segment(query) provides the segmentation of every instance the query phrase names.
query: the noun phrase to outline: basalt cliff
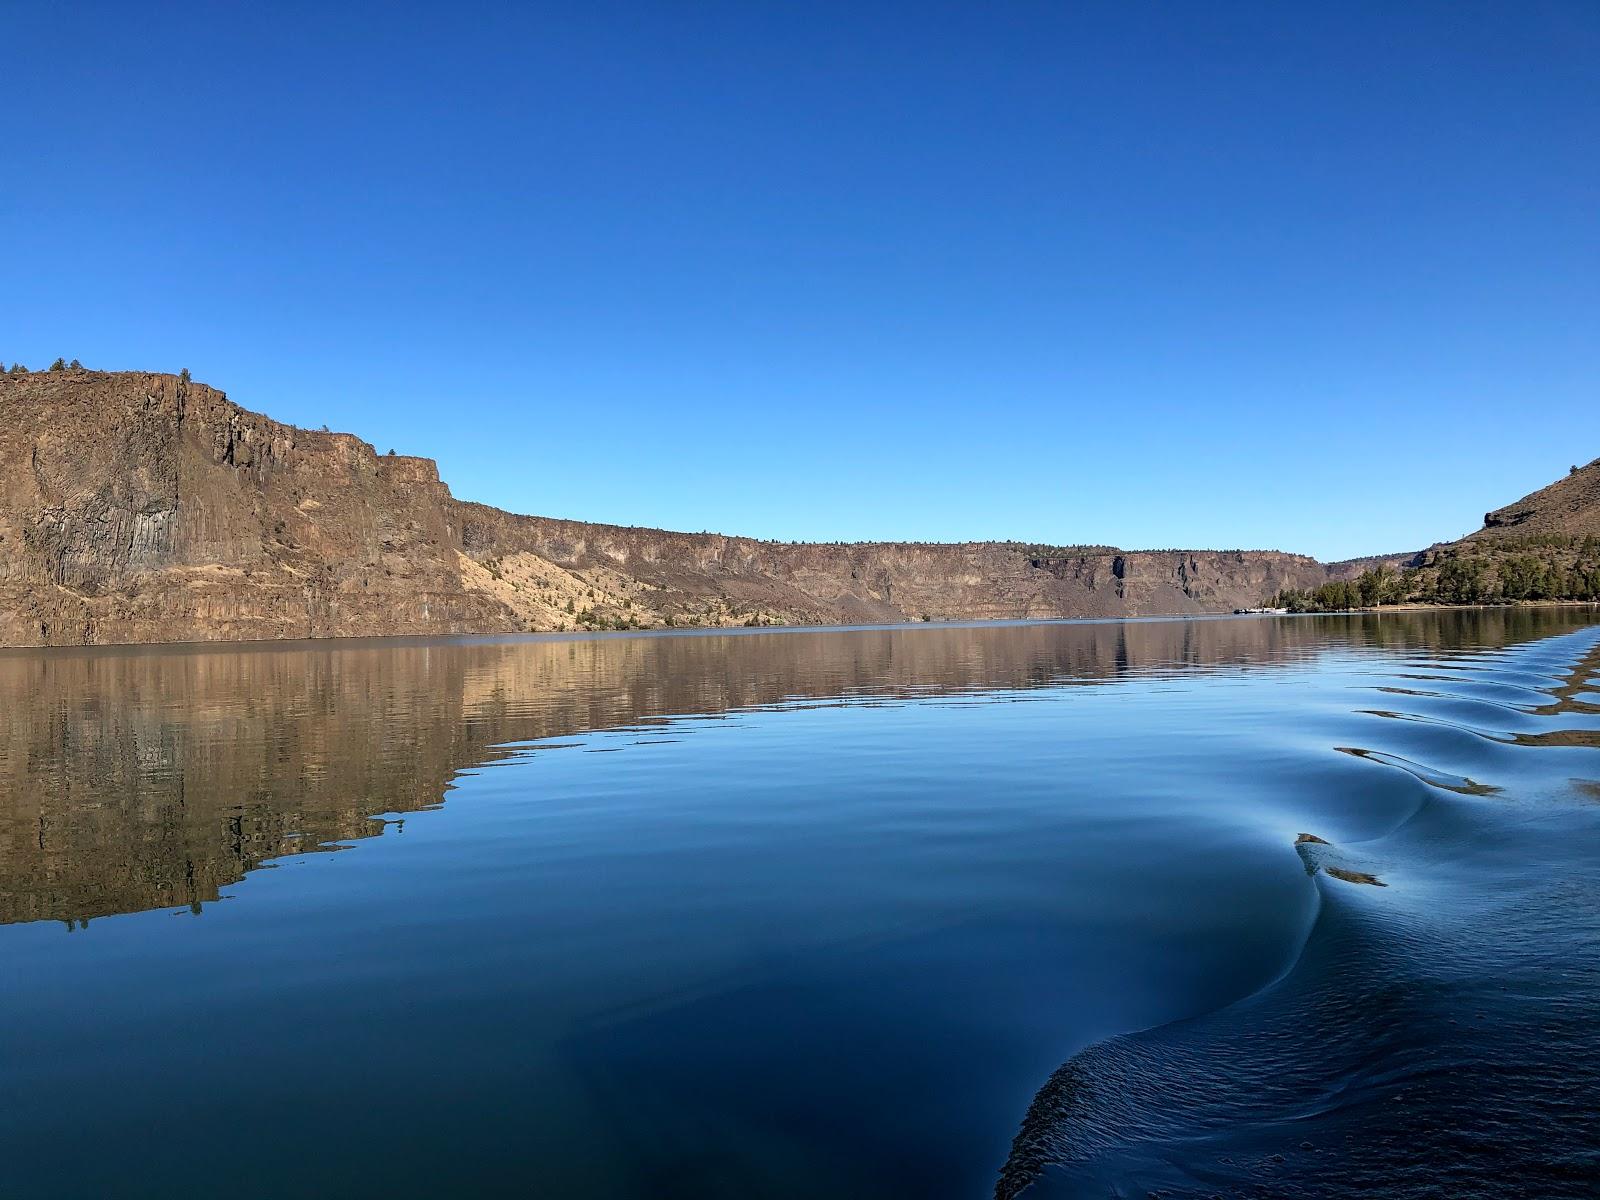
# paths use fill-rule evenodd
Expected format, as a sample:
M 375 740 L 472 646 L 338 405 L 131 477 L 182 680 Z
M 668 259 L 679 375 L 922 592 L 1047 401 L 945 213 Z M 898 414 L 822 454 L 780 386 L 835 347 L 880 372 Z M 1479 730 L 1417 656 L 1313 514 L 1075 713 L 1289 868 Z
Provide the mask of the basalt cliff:
M 0 645 L 31 646 L 649 627 L 849 623 L 1182 614 L 1232 610 L 1284 589 L 1316 586 L 1340 570 L 1303 556 L 1272 551 L 1142 551 L 987 542 L 955 544 L 795 544 L 520 516 L 454 498 L 430 460 L 384 454 L 352 435 L 297 428 L 244 409 L 210 387 L 174 375 L 68 369 L 0 376 Z

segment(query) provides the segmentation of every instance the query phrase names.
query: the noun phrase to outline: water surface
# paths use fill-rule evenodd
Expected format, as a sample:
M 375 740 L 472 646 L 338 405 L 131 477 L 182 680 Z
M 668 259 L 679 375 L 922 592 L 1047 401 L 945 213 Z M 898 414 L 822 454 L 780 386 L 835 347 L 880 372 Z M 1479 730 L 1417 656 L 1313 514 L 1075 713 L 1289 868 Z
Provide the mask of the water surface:
M 1357 1195 L 1584 1194 L 1600 1170 L 1600 966 L 1600 629 L 1591 610 L 1523 610 L 1336 618 L 1234 619 L 774 633 L 9 653 L 0 658 L 0 1065 L 8 1102 L 0 1193 L 33 1196 L 229 1194 L 672 1196 Z

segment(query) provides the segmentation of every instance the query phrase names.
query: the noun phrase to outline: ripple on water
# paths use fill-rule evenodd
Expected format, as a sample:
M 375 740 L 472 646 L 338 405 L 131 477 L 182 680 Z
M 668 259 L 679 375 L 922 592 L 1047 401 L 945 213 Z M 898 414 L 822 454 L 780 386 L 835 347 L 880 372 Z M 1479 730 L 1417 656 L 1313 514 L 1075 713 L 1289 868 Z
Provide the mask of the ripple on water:
M 1491 785 L 1479 783 L 1466 776 L 1454 774 L 1406 759 L 1401 756 L 1365 748 L 1339 746 L 1333 748 L 1338 752 L 1402 770 L 1430 786 L 1465 795 L 1487 795 L 1497 793 L 1500 789 Z
M 1600 870 L 1595 853 L 1600 823 L 1592 806 L 1552 806 L 1538 818 L 1460 799 L 1499 793 L 1503 785 L 1479 782 L 1441 762 L 1422 763 L 1376 748 L 1336 747 L 1340 752 L 1406 772 L 1427 785 L 1433 797 L 1412 821 L 1361 850 L 1437 870 L 1434 885 L 1414 892 L 1340 887 L 1384 882 L 1341 847 L 1308 832 L 1294 842 L 1322 903 L 1299 959 L 1279 981 L 1221 1010 L 1100 1043 L 1067 1062 L 1041 1088 L 1025 1116 L 995 1189 L 997 1196 L 1390 1197 L 1593 1196 L 1600 1173 L 1600 1050 L 1592 1026 L 1600 1005 Z M 1588 633 L 1530 647 L 1525 679 L 1549 665 L 1547 725 L 1575 680 L 1589 677 L 1600 640 Z M 1594 748 L 1597 731 L 1554 728 L 1502 734 L 1456 726 L 1478 737 L 1520 746 Z M 1600 798 L 1600 781 L 1564 776 L 1568 793 Z M 1502 655 L 1495 671 L 1517 674 L 1517 652 Z M 1420 714 L 1385 712 L 1379 716 L 1442 724 Z M 1471 863 L 1470 871 L 1451 871 L 1451 860 Z

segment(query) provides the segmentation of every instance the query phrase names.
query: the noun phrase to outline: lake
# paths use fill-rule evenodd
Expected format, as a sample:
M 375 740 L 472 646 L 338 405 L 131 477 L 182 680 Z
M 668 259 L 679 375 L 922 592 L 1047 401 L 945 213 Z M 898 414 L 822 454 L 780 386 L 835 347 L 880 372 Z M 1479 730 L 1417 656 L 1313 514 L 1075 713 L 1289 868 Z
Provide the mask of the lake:
M 722 1197 L 1592 1195 L 1600 1163 L 1600 620 L 1593 609 L 1528 608 L 1372 615 L 0 652 L 0 1073 L 6 1097 L 0 1195 L 23 1197 L 220 1195 Z

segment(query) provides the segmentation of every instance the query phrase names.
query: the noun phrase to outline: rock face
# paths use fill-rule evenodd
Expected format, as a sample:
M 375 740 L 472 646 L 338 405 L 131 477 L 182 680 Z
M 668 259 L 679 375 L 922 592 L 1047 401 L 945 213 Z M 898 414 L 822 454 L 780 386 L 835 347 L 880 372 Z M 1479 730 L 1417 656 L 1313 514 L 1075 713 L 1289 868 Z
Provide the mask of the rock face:
M 165 374 L 71 370 L 0 376 L 0 645 L 22 646 L 407 634 L 483 633 L 618 626 L 844 623 L 1196 613 L 1252 605 L 1278 589 L 1321 584 L 1330 570 L 1307 556 L 1257 551 L 1157 551 L 1032 547 L 1006 543 L 801 545 L 518 516 L 453 498 L 429 459 L 381 455 L 353 435 L 302 430 L 240 408 L 215 389 Z
M 747 615 L 805 623 L 842 623 L 1140 615 L 1219 611 L 1257 602 L 1278 579 L 1327 578 L 1323 567 L 1308 557 L 1270 552 L 1206 551 L 1128 552 L 1112 551 L 1050 552 L 1003 543 L 917 544 L 912 543 L 788 544 L 717 535 L 694 535 L 514 516 L 477 505 L 462 505 L 463 547 L 477 560 L 503 562 L 527 553 L 587 578 L 616 578 L 624 600 L 631 580 L 635 604 L 684 624 L 740 624 Z
M 503 627 L 504 609 L 490 597 L 462 587 L 453 502 L 430 461 L 381 457 L 355 437 L 295 429 L 239 408 L 214 389 L 166 375 L 65 371 L 6 377 L 0 384 L 0 644 L 21 645 L 282 638 L 364 633 L 451 632 Z

